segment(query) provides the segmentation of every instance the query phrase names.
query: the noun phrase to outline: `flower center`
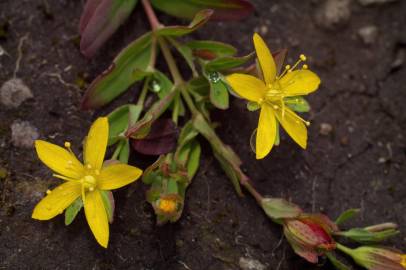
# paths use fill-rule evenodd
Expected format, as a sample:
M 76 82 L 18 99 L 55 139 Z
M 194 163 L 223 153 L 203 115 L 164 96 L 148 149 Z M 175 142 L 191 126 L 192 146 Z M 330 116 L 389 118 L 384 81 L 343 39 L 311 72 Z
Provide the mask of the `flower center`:
M 82 185 L 84 189 L 91 191 L 93 191 L 96 185 L 96 178 L 94 176 L 90 175 L 85 175 L 81 180 Z
M 166 213 L 170 213 L 175 211 L 177 206 L 177 205 L 176 201 L 169 199 L 160 199 L 158 203 L 158 208 L 162 211 Z

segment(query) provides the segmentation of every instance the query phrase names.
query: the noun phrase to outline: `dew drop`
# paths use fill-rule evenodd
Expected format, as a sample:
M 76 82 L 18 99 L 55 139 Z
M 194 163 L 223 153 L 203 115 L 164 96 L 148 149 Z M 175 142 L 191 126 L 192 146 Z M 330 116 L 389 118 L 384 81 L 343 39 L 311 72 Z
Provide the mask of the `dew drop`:
M 156 93 L 159 93 L 161 91 L 161 87 L 160 83 L 156 80 L 152 80 L 151 83 L 151 90 Z
M 220 76 L 218 72 L 214 72 L 210 73 L 208 77 L 209 77 L 209 80 L 214 83 L 216 83 L 220 81 Z

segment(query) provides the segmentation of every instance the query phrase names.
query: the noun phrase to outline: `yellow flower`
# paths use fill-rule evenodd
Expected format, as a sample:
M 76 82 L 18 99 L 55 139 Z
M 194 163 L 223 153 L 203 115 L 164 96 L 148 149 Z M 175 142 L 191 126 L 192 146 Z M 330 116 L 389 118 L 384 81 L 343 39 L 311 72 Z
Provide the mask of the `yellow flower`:
M 47 191 L 48 195 L 39 202 L 33 211 L 32 218 L 40 220 L 48 220 L 60 214 L 80 196 L 82 196 L 87 221 L 96 239 L 101 246 L 107 248 L 109 236 L 109 229 L 107 213 L 102 200 L 101 193 L 102 190 L 111 190 L 119 188 L 128 184 L 138 179 L 141 175 L 142 171 L 135 167 L 124 164 L 113 164 L 106 166 L 103 165 L 107 144 L 109 131 L 109 127 L 107 118 L 103 117 L 97 119 L 90 128 L 89 133 L 84 144 L 84 166 L 75 156 L 70 147 L 70 143 L 66 141 L 65 146 L 68 150 L 61 147 L 38 139 L 35 143 L 36 150 L 39 158 L 45 165 L 55 172 L 54 176 L 67 181 L 51 191 Z
M 310 124 L 301 118 L 286 105 L 294 102 L 300 102 L 300 99 L 291 99 L 291 97 L 306 95 L 316 90 L 320 83 L 319 77 L 314 73 L 307 69 L 307 65 L 303 65 L 302 69 L 294 70 L 301 62 L 306 60 L 305 56 L 301 55 L 299 61 L 291 68 L 288 64 L 282 74 L 277 75 L 277 68 L 273 57 L 270 51 L 261 37 L 255 33 L 253 39 L 256 52 L 262 72 L 263 80 L 247 74 L 234 74 L 227 76 L 227 81 L 236 93 L 249 101 L 258 103 L 261 108 L 256 137 L 256 159 L 263 159 L 271 150 L 275 142 L 277 129 L 277 120 L 295 142 L 305 149 L 307 145 L 307 132 L 306 125 Z M 284 99 L 289 97 L 289 101 Z

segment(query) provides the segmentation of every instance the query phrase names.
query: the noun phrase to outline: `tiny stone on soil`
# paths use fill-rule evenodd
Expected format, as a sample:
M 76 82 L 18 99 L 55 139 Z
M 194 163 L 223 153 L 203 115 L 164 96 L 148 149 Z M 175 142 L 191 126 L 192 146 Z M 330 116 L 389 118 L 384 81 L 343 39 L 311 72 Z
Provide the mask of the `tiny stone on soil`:
M 33 94 L 30 89 L 26 86 L 22 80 L 18 78 L 12 78 L 4 83 L 1 87 L 0 90 L 0 99 L 1 103 L 7 107 L 13 108 L 17 108 L 18 107 L 26 100 L 30 98 L 33 98 Z
M 241 257 L 239 260 L 239 265 L 242 270 L 265 270 L 266 268 L 266 266 L 257 260 L 245 257 Z
M 399 1 L 397 0 L 358 0 L 359 3 L 364 6 L 368 6 L 376 4 L 384 4 Z
M 320 126 L 320 128 L 319 132 L 321 135 L 328 136 L 333 130 L 333 128 L 331 124 L 325 123 L 321 123 Z
M 351 15 L 351 0 L 328 0 L 322 4 L 316 11 L 315 16 L 316 23 L 321 27 L 326 29 L 333 30 L 348 23 L 350 19 Z
M 12 123 L 11 128 L 11 139 L 12 143 L 15 147 L 28 148 L 33 148 L 34 144 L 34 141 L 39 138 L 39 134 L 37 128 L 33 126 L 27 121 L 24 121 L 16 120 Z
M 376 42 L 378 35 L 378 28 L 374 25 L 369 25 L 363 27 L 358 30 L 358 34 L 363 42 L 364 44 L 369 45 L 373 44 Z

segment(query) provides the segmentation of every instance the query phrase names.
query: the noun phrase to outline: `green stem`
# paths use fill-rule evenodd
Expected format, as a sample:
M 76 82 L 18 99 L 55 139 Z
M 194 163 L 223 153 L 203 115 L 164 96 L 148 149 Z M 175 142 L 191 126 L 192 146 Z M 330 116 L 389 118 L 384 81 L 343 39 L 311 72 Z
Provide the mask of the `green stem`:
M 352 257 L 353 255 L 353 249 L 347 247 L 337 242 L 336 241 L 336 245 L 337 249 L 348 255 Z
M 173 104 L 174 104 L 172 114 L 172 120 L 176 125 L 178 124 L 178 120 L 180 108 L 180 97 L 179 92 L 178 92 L 174 99 Z
M 151 79 L 150 78 L 149 76 L 145 79 L 143 87 L 137 102 L 137 105 L 143 106 L 143 105 L 145 101 L 146 96 L 147 96 L 149 84 Z
M 116 160 L 117 160 L 118 157 L 125 143 L 125 141 L 121 140 L 120 140 L 116 147 L 116 148 L 113 154 L 111 159 Z
M 151 25 L 151 28 L 154 30 L 161 27 L 161 25 L 157 18 L 153 9 L 149 1 L 150 0 L 142 0 L 142 4 L 144 8 L 144 12 L 145 11 Z

